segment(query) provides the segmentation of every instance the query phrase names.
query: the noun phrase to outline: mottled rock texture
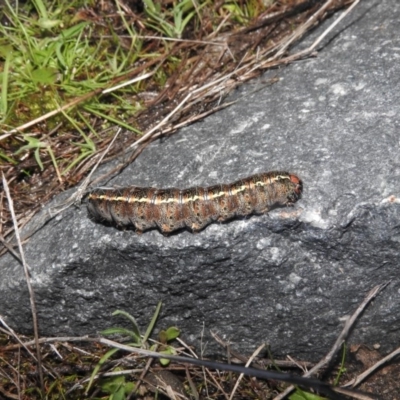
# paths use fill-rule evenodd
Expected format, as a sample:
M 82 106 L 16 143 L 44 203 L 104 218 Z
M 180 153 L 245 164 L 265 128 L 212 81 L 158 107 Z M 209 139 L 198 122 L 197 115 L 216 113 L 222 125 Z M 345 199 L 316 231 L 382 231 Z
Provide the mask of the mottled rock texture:
M 399 34 L 400 4 L 397 0 L 380 2 L 365 0 L 345 19 L 324 42 L 318 57 L 266 74 L 282 78 L 275 85 L 262 88 L 263 80 L 254 81 L 236 92 L 237 104 L 148 147 L 131 167 L 106 185 L 170 187 L 207 186 L 270 170 L 287 170 L 300 176 L 304 182 L 303 198 L 292 208 L 277 209 L 268 214 L 222 224 L 212 224 L 197 235 L 186 231 L 166 237 L 155 230 L 140 235 L 95 223 L 86 217 L 86 208 L 68 210 L 40 230 L 25 247 L 37 301 L 41 335 L 73 335 L 92 334 L 125 321 L 111 317 L 113 310 L 122 309 L 134 315 L 143 327 L 148 323 L 158 301 L 162 299 L 164 306 L 158 328 L 176 325 L 182 329 L 184 339 L 199 345 L 203 329 L 208 351 L 215 351 L 208 330 L 213 329 L 243 351 L 251 351 L 262 342 L 268 342 L 275 353 L 315 359 L 326 351 L 342 328 L 344 319 L 353 312 L 368 291 L 377 284 L 391 280 L 390 285 L 371 305 L 354 328 L 352 342 L 380 343 L 387 352 L 400 344 L 400 276 L 399 272 L 400 234 L 400 38 Z M 30 307 L 22 267 L 9 254 L 0 259 L 0 313 L 18 332 L 31 332 Z M 324 29 L 326 24 L 311 35 L 308 43 Z

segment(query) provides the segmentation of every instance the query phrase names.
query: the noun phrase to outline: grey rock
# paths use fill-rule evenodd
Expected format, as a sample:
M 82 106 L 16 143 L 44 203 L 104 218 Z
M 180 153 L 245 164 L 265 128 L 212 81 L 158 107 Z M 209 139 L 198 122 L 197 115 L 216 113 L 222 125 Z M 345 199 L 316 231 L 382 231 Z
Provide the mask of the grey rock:
M 202 341 L 210 352 L 218 348 L 208 334 L 211 328 L 243 351 L 251 351 L 262 342 L 268 342 L 275 353 L 315 359 L 324 354 L 333 343 L 347 318 L 376 284 L 392 281 L 383 293 L 371 304 L 353 330 L 352 341 L 381 345 L 385 352 L 399 346 L 400 332 L 400 282 L 398 265 L 400 233 L 400 154 L 399 150 L 400 80 L 400 40 L 398 28 L 400 5 L 396 0 L 382 2 L 364 1 L 335 29 L 317 58 L 296 63 L 278 72 L 281 79 L 277 84 L 260 90 L 263 80 L 255 81 L 239 89 L 234 95 L 239 100 L 236 104 L 148 147 L 134 164 L 106 185 L 171 187 L 207 186 L 270 170 L 287 170 L 300 176 L 304 182 L 303 198 L 292 208 L 276 209 L 268 214 L 210 226 L 198 234 L 185 231 L 169 236 L 153 230 L 140 235 L 95 223 L 87 217 L 85 208 L 68 210 L 41 229 L 25 246 L 37 302 L 41 335 L 71 335 L 94 334 L 108 327 L 123 324 L 123 319 L 110 317 L 113 310 L 122 309 L 134 315 L 143 327 L 149 322 L 158 300 L 165 304 L 157 328 L 176 325 L 182 329 L 184 339 L 197 345 Z M 18 332 L 32 332 L 29 301 L 22 268 L 9 254 L 0 259 L 0 314 Z M 325 29 L 326 24 L 313 33 L 308 43 Z

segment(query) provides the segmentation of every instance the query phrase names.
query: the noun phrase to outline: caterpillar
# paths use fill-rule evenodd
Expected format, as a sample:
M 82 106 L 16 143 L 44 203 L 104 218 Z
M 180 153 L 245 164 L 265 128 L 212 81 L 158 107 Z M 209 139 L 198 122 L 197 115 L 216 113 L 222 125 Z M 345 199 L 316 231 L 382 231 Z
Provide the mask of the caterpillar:
M 163 189 L 135 186 L 117 189 L 96 188 L 87 195 L 88 210 L 90 217 L 97 221 L 109 223 L 121 228 L 130 226 L 135 228 L 138 234 L 149 229 L 157 228 L 164 233 L 169 233 L 182 228 L 187 228 L 193 232 L 198 232 L 214 221 L 224 222 L 233 218 L 246 216 L 252 214 L 262 214 L 278 206 L 291 206 L 300 198 L 302 191 L 302 181 L 295 175 L 280 171 L 273 171 L 265 173 L 256 174 L 229 184 L 224 184 L 206 187 L 194 187 L 186 189 L 171 188 Z

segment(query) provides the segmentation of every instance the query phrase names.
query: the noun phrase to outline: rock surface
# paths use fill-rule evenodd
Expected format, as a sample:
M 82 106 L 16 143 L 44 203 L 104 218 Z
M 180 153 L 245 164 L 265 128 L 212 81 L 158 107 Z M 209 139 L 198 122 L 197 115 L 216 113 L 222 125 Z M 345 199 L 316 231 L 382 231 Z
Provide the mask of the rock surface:
M 136 163 L 106 185 L 171 187 L 208 186 L 271 170 L 287 170 L 300 176 L 304 182 L 303 198 L 292 208 L 275 210 L 265 215 L 210 226 L 196 235 L 186 231 L 166 237 L 155 230 L 140 235 L 95 223 L 86 217 L 86 209 L 69 209 L 38 232 L 25 246 L 36 296 L 41 335 L 73 335 L 92 334 L 125 321 L 111 317 L 113 310 L 122 309 L 134 315 L 143 327 L 149 322 L 158 300 L 165 304 L 157 328 L 178 325 L 184 339 L 197 345 L 208 342 L 208 352 L 217 349 L 208 333 L 211 328 L 243 351 L 251 351 L 262 342 L 268 342 L 275 353 L 315 359 L 326 352 L 342 328 L 344 319 L 353 312 L 369 290 L 377 284 L 392 281 L 358 322 L 352 336 L 352 342 L 379 343 L 386 352 L 400 345 L 400 280 L 399 276 L 400 232 L 400 121 L 400 39 L 399 35 L 400 3 L 393 0 L 383 2 L 363 1 L 329 36 L 317 58 L 297 63 L 279 71 L 272 71 L 267 76 L 279 75 L 278 84 L 261 89 L 263 80 L 246 85 L 236 92 L 237 104 L 146 148 Z M 0 259 L 0 313 L 17 332 L 32 332 L 29 301 L 22 268 L 9 254 Z M 321 27 L 311 36 L 316 37 L 325 27 Z

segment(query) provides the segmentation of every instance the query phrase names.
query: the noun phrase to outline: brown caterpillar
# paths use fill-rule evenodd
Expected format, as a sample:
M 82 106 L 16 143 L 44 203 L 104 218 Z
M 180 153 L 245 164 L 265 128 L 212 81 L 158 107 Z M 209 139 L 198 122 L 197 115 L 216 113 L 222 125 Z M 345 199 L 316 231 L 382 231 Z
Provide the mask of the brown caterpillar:
M 158 227 L 162 232 L 167 233 L 183 228 L 188 228 L 193 232 L 199 231 L 214 221 L 225 221 L 237 216 L 246 216 L 252 214 L 262 214 L 277 206 L 290 206 L 300 198 L 302 191 L 302 181 L 295 175 L 279 171 L 275 171 L 253 175 L 229 184 L 225 184 L 206 187 L 194 187 L 186 189 L 171 188 L 159 189 L 148 187 L 143 188 L 134 186 L 120 189 L 95 189 L 87 195 L 89 215 L 96 220 L 113 224 L 119 227 L 134 226 L 139 234 L 149 229 Z

